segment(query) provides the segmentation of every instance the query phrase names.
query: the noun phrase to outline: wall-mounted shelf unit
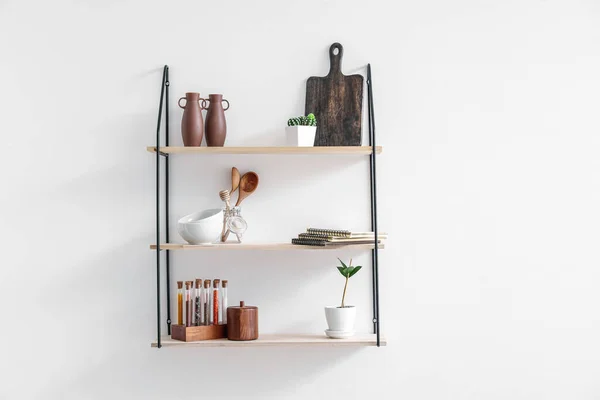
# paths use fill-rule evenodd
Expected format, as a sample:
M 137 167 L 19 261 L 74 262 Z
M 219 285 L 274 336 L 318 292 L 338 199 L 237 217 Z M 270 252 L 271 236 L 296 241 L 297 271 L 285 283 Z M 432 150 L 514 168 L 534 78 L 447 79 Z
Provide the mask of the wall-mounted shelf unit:
M 323 154 L 324 155 L 368 155 L 372 154 L 373 150 L 372 146 L 347 146 L 313 147 L 180 147 L 171 146 L 167 147 L 160 147 L 159 151 L 164 154 L 259 154 L 263 155 L 274 154 L 292 154 L 315 155 Z M 156 146 L 147 146 L 147 151 L 152 153 L 156 152 Z M 378 145 L 375 149 L 378 155 L 382 152 L 382 147 Z
M 220 339 L 190 342 L 185 342 L 171 339 L 170 336 L 163 336 L 161 342 L 161 346 L 168 346 L 184 348 L 191 347 L 252 347 L 275 346 L 311 346 L 334 347 L 360 347 L 377 346 L 377 338 L 375 334 L 359 334 L 347 339 L 341 339 L 337 340 L 328 338 L 324 335 L 320 335 L 300 334 L 296 335 L 276 334 L 261 334 L 257 340 L 251 341 L 231 341 L 227 339 Z M 379 345 L 384 346 L 388 345 L 384 336 L 380 337 Z M 158 347 L 158 342 L 152 342 L 151 347 Z
M 195 245 L 176 243 L 164 243 L 160 244 L 160 250 L 193 250 L 216 251 L 256 250 L 297 250 L 314 251 L 341 250 L 346 249 L 353 250 L 370 250 L 375 248 L 374 244 L 331 245 L 327 246 L 312 246 L 296 245 L 289 243 L 240 243 L 230 242 L 232 243 Z M 156 244 L 151 244 L 150 249 L 154 250 L 157 248 Z M 385 244 L 379 244 L 378 249 L 385 249 Z
M 156 156 L 156 242 L 149 247 L 156 251 L 157 305 L 157 340 L 152 343 L 152 347 L 172 346 L 181 347 L 223 347 L 292 345 L 313 346 L 378 346 L 387 345 L 380 333 L 378 265 L 379 267 L 378 250 L 385 247 L 380 243 L 346 245 L 318 247 L 294 245 L 290 243 L 256 243 L 200 245 L 190 245 L 170 242 L 169 219 L 169 157 L 179 154 L 214 155 L 224 154 L 323 155 L 369 155 L 370 162 L 371 226 L 375 238 L 378 237 L 377 212 L 376 155 L 382 152 L 382 147 L 376 145 L 371 73 L 370 63 L 367 70 L 369 146 L 317 147 L 169 147 L 169 67 L 165 65 L 163 72 L 156 135 L 156 146 L 147 146 L 147 150 Z M 238 250 L 267 251 L 275 250 L 286 251 L 292 250 L 317 251 L 336 249 L 370 250 L 372 259 L 373 297 L 373 334 L 364 334 L 345 339 L 329 339 L 324 334 L 316 335 L 275 335 L 261 334 L 257 341 L 236 342 L 222 339 L 193 342 L 182 342 L 161 335 L 161 251 L 165 252 L 167 308 L 167 333 L 171 335 L 170 251 L 179 250 L 203 250 L 234 251 Z M 161 157 L 164 161 L 164 178 L 165 212 L 161 218 Z M 160 134 L 163 111 L 163 105 L 165 105 L 165 137 L 162 146 Z M 161 222 L 162 217 L 164 221 L 164 238 L 161 237 Z

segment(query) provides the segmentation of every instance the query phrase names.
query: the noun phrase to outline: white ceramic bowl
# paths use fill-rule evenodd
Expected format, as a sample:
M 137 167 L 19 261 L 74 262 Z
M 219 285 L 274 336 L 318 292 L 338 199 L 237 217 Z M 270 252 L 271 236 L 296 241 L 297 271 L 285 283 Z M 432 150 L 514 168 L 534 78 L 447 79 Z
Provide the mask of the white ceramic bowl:
M 181 218 L 178 222 L 178 231 L 182 238 L 191 244 L 206 244 L 213 243 L 219 240 L 223 225 L 223 213 L 222 209 L 209 209 L 203 211 L 190 214 Z

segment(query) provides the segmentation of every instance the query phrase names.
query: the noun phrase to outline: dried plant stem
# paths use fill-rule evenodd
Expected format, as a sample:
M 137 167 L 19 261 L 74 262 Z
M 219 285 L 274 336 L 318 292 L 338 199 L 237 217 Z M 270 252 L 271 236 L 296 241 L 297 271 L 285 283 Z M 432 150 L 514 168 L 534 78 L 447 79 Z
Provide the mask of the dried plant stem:
M 345 304 L 345 297 L 348 283 L 349 279 L 349 277 L 347 274 L 346 279 L 341 304 L 341 308 L 344 308 Z M 350 259 L 350 261 L 348 265 L 348 267 L 351 267 L 352 263 L 352 259 Z
M 341 304 L 341 308 L 344 308 L 344 303 L 347 287 L 349 279 L 350 278 L 346 277 L 346 280 L 344 288 L 342 300 Z

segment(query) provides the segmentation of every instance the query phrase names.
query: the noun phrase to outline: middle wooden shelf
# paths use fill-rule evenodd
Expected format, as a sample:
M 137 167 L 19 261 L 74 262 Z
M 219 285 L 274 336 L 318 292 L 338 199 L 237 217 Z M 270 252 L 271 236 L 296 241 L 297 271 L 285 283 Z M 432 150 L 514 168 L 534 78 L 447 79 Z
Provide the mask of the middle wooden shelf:
M 373 146 L 326 146 L 304 147 L 276 146 L 244 147 L 193 147 L 169 146 L 159 148 L 160 152 L 164 154 L 259 154 L 265 155 L 270 154 L 280 154 L 295 155 L 299 154 L 310 155 L 369 155 L 373 153 Z M 156 146 L 146 146 L 148 152 L 156 152 Z M 376 146 L 375 150 L 378 155 L 382 152 L 382 146 Z
M 179 243 L 166 243 L 160 244 L 160 250 L 308 250 L 310 251 L 352 249 L 369 250 L 374 249 L 374 244 L 348 244 L 338 245 L 316 246 L 297 245 L 289 243 L 235 243 L 230 243 L 204 244 L 198 245 L 194 245 Z M 385 245 L 380 243 L 377 249 L 384 249 Z M 153 243 L 149 248 L 154 250 L 158 247 Z

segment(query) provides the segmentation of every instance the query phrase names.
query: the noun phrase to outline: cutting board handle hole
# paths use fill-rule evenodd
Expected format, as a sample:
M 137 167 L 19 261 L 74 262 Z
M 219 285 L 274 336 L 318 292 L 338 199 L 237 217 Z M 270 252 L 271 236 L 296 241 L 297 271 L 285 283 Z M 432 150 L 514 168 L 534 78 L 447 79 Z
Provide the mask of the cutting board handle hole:
M 333 43 L 330 48 L 330 53 L 332 57 L 341 57 L 341 56 L 343 52 L 343 48 L 341 44 L 336 42 L 337 43 Z

